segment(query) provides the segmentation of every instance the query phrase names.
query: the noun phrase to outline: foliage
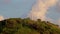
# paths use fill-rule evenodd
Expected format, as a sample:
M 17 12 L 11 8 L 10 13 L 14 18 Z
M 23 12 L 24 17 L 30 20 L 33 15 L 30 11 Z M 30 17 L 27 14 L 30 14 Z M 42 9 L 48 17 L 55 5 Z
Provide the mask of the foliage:
M 28 18 L 20 19 L 22 18 L 12 18 L 8 19 L 5 20 L 1 21 L 0 22 L 0 34 L 60 34 L 60 29 L 58 25 L 53 24 L 48 21 L 41 21 L 41 19 L 37 19 L 37 21 L 32 20 Z

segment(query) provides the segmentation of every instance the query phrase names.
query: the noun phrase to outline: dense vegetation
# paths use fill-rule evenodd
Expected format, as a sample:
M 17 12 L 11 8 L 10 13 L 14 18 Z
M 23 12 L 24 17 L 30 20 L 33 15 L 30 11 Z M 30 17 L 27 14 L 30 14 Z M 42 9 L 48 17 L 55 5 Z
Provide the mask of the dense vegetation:
M 42 21 L 39 19 L 37 19 L 37 21 L 32 20 L 28 18 L 23 19 L 19 18 L 12 18 L 8 19 L 5 20 L 1 21 L 0 22 L 0 34 L 60 34 L 60 30 L 59 26 L 51 23 L 47 21 Z

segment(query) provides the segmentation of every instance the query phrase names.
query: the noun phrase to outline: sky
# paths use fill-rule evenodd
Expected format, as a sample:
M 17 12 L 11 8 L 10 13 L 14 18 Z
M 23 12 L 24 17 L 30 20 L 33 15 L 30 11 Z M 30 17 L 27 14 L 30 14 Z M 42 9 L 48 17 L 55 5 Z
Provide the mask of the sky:
M 39 18 L 43 20 L 44 18 L 44 20 L 48 20 L 54 22 L 59 22 L 55 24 L 59 24 L 60 26 L 60 6 L 59 2 L 60 2 L 59 0 L 0 0 L 0 16 L 3 16 L 5 18 L 18 18 L 19 17 L 24 18 L 28 16 L 29 17 L 33 19 L 38 19 Z M 31 17 L 32 16 L 34 17 Z
M 17 17 L 22 17 L 22 18 L 27 16 L 27 15 L 31 9 L 32 5 L 37 1 L 33 0 L 0 0 L 0 15 L 3 15 L 5 19 L 6 18 Z

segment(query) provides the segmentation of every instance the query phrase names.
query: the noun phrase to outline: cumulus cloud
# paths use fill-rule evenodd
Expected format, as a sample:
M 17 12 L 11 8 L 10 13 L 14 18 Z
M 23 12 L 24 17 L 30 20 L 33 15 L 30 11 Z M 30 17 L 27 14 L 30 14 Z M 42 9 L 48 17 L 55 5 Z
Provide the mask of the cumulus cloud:
M 0 21 L 4 20 L 3 16 L 0 16 Z
M 58 0 L 37 0 L 37 3 L 33 6 L 31 11 L 28 16 L 29 17 L 34 20 L 39 19 L 45 20 L 46 18 L 46 14 L 49 8 L 50 7 L 55 5 L 57 1 Z

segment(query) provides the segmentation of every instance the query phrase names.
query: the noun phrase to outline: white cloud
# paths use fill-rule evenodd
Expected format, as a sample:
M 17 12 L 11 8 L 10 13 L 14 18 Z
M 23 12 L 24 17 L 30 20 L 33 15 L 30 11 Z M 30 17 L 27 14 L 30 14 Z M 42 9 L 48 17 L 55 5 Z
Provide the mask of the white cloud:
M 34 20 L 36 19 L 40 19 L 45 20 L 46 19 L 46 15 L 47 11 L 49 8 L 50 7 L 56 4 L 57 0 L 37 0 L 37 3 L 33 6 L 31 11 L 29 15 L 27 16 Z M 49 19 L 50 19 L 50 18 L 49 17 Z
M 3 16 L 0 16 L 0 21 L 4 20 Z

